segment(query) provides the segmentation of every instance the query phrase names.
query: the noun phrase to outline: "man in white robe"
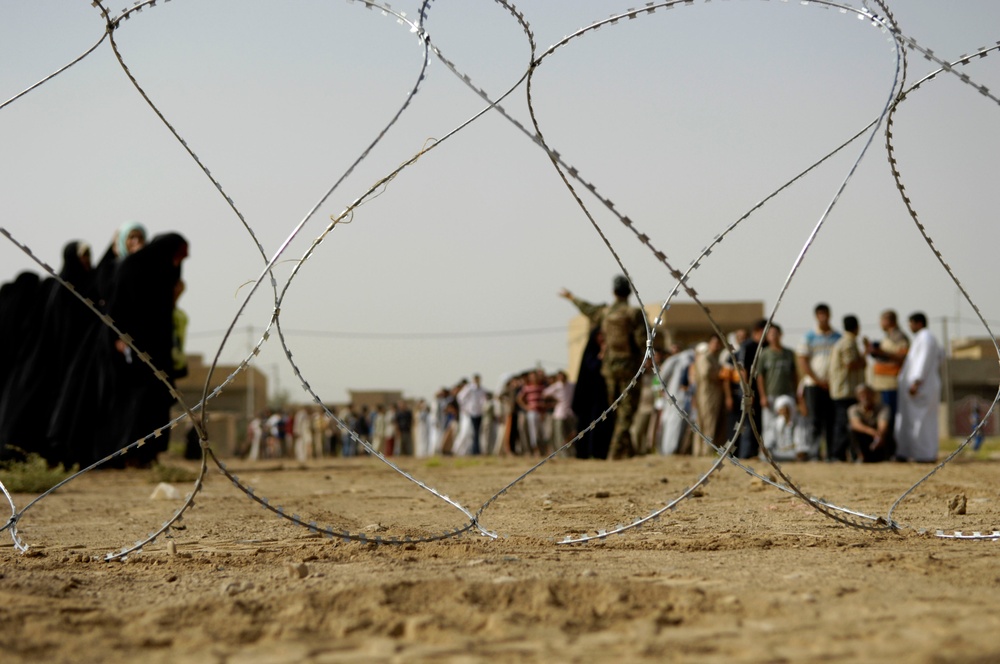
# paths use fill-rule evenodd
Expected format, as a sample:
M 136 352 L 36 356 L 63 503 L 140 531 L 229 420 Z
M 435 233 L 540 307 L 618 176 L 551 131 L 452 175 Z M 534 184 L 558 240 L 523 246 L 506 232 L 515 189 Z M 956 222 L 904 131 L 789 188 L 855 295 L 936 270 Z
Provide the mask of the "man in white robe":
M 674 397 L 674 402 L 666 395 L 662 396 L 665 401 L 661 410 L 661 425 L 659 447 L 659 454 L 670 455 L 678 453 L 682 441 L 688 430 L 688 424 L 678 407 L 679 405 L 690 418 L 690 397 L 685 389 L 681 387 L 682 379 L 686 374 L 688 366 L 694 361 L 694 350 L 684 350 L 669 357 L 660 367 L 661 382 L 667 394 Z
M 910 316 L 909 325 L 914 337 L 898 375 L 898 409 L 895 422 L 895 434 L 897 445 L 897 458 L 914 460 L 920 462 L 936 462 L 939 444 L 939 408 L 941 397 L 940 365 L 943 359 L 943 352 L 940 345 L 927 328 L 927 316 L 918 312 Z

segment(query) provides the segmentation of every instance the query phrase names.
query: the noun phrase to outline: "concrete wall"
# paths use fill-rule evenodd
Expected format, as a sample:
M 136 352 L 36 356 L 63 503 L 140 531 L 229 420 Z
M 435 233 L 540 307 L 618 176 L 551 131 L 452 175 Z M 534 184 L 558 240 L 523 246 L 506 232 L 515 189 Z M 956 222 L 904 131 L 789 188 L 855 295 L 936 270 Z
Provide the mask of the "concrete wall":
M 210 416 L 208 427 L 209 437 L 215 450 L 225 456 L 232 454 L 242 443 L 250 417 L 267 409 L 268 403 L 266 375 L 252 365 L 239 374 L 225 387 L 221 393 L 209 402 L 208 409 Z M 192 406 L 200 400 L 209 369 L 200 355 L 188 355 L 188 375 L 177 381 L 176 388 L 188 405 Z M 238 367 L 231 365 L 219 365 L 213 373 L 211 389 L 221 384 Z M 183 423 L 171 432 L 171 441 L 183 441 L 189 427 Z M 175 404 L 171 414 L 178 415 L 183 411 Z

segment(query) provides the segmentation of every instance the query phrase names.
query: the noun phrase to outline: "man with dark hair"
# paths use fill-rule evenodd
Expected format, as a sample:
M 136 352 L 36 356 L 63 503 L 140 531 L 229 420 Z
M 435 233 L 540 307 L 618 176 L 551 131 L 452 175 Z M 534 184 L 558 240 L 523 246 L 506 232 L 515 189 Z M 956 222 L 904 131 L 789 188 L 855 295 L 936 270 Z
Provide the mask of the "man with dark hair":
M 881 313 L 880 324 L 884 334 L 880 341 L 872 342 L 865 340 L 866 353 L 873 358 L 871 386 L 879 396 L 882 403 L 890 408 L 890 423 L 894 421 L 897 410 L 898 397 L 897 392 L 899 371 L 909 348 L 909 338 L 899 329 L 897 314 L 893 309 L 887 309 Z M 891 425 L 887 435 L 891 438 L 893 432 Z
M 848 408 L 848 416 L 852 445 L 859 453 L 862 461 L 866 463 L 886 461 L 892 458 L 894 447 L 890 433 L 891 425 L 888 406 L 879 401 L 874 390 L 866 384 L 861 384 L 856 390 L 857 403 Z
M 833 438 L 834 411 L 829 392 L 829 379 L 828 372 L 830 352 L 841 335 L 830 326 L 830 307 L 820 302 L 813 310 L 817 323 L 817 328 L 808 332 L 799 347 L 797 353 L 800 373 L 804 378 L 803 392 L 808 412 L 808 420 L 810 427 L 809 445 L 811 457 L 818 458 L 820 450 L 820 438 L 825 438 L 828 457 Z
M 399 438 L 399 444 L 396 451 L 399 455 L 412 456 L 414 453 L 413 438 L 413 426 L 414 420 L 413 413 L 406 401 L 400 400 L 397 404 L 395 411 L 396 427 Z
M 898 389 L 898 410 L 895 422 L 896 452 L 897 458 L 922 462 L 936 462 L 939 443 L 938 420 L 938 410 L 941 398 L 940 366 L 943 360 L 943 351 L 927 327 L 927 319 L 923 313 L 917 312 L 909 317 L 909 326 L 913 335 L 913 342 L 900 369 Z
M 566 372 L 560 369 L 553 377 L 552 381 L 543 392 L 543 396 L 552 404 L 552 449 L 558 449 L 575 436 L 573 413 L 571 407 L 575 385 L 568 382 Z
M 830 352 L 828 372 L 829 380 L 829 394 L 833 404 L 834 416 L 833 438 L 828 442 L 827 461 L 846 461 L 850 444 L 850 431 L 848 409 L 856 403 L 856 389 L 864 383 L 865 359 L 858 346 L 859 323 L 855 316 L 848 315 L 843 318 L 844 334 L 836 342 Z
M 472 375 L 472 382 L 465 385 L 456 396 L 457 401 L 462 415 L 468 416 L 471 436 L 471 444 L 468 448 L 468 454 L 477 455 L 482 454 L 481 437 L 481 432 L 483 416 L 489 396 L 487 392 L 481 385 L 481 376 L 477 373 Z
M 628 300 L 631 293 L 631 287 L 627 278 L 620 274 L 613 281 L 614 302 L 609 305 L 595 305 L 575 297 L 566 288 L 560 292 L 560 296 L 569 300 L 601 330 L 601 373 L 605 380 L 609 405 L 625 392 L 631 380 L 638 374 L 645 355 L 646 336 L 645 319 L 641 310 L 629 304 Z M 608 455 L 609 459 L 632 457 L 635 451 L 630 431 L 639 396 L 639 389 L 635 388 L 628 391 L 619 404 L 615 414 L 615 423 Z

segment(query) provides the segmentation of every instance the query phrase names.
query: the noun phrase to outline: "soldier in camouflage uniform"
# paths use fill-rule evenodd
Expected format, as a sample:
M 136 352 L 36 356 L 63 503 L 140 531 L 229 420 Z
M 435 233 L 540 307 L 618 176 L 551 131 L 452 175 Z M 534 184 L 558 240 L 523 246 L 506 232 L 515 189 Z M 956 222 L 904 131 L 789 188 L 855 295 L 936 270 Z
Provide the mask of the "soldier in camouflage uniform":
M 646 332 L 643 314 L 639 308 L 629 305 L 628 300 L 632 290 L 625 276 L 618 275 L 613 282 L 614 303 L 595 305 L 575 297 L 565 288 L 559 295 L 569 300 L 591 321 L 591 325 L 600 328 L 602 365 L 601 372 L 607 385 L 608 403 L 612 403 L 626 388 L 628 384 L 638 372 L 643 362 L 646 343 Z M 630 432 L 639 397 L 639 388 L 634 388 L 627 393 L 618 405 L 608 458 L 615 459 L 633 456 L 636 452 Z

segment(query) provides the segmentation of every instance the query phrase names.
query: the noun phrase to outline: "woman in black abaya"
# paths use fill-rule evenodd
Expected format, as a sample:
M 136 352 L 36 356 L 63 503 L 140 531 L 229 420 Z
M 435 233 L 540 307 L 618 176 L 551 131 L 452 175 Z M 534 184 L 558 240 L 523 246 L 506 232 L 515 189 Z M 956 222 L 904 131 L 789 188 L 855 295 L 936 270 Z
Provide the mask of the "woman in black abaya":
M 593 326 L 589 332 L 588 341 L 581 360 L 571 408 L 577 418 L 578 427 L 582 430 L 592 422 L 598 419 L 609 406 L 606 381 L 601 373 L 602 364 L 599 326 Z M 606 459 L 614 427 L 614 411 L 608 415 L 606 420 L 598 421 L 593 429 L 584 433 L 574 444 L 577 458 L 585 459 L 592 458 Z
M 109 408 L 116 392 L 115 375 L 113 368 L 115 336 L 93 312 L 87 311 L 75 333 L 77 340 L 73 356 L 64 372 L 60 393 L 53 409 L 45 438 L 45 446 L 50 462 L 88 466 L 110 452 L 96 455 L 108 446 L 97 444 L 97 435 L 110 415 Z M 118 229 L 107 250 L 92 274 L 92 299 L 101 313 L 108 313 L 108 307 L 116 288 L 118 273 L 126 258 L 145 246 L 146 234 L 144 227 L 136 222 L 127 222 Z
M 181 264 L 188 254 L 188 242 L 179 234 L 171 233 L 156 237 L 143 248 L 125 258 L 118 270 L 114 292 L 109 302 L 109 314 L 121 331 L 131 337 L 136 348 L 147 355 L 156 370 L 162 370 L 172 385 L 175 377 L 172 353 L 174 341 L 174 310 L 178 284 L 181 278 Z M 167 387 L 147 364 L 118 338 L 111 340 L 111 361 L 115 387 L 110 409 L 100 430 L 95 451 L 96 458 L 109 454 L 144 437 L 167 424 L 173 399 Z M 166 446 L 168 434 L 148 441 L 122 458 L 127 465 L 149 466 Z
M 53 464 L 69 461 L 46 443 L 46 432 L 70 364 L 78 352 L 87 327 L 97 322 L 97 318 L 73 293 L 54 278 L 48 278 L 38 287 L 34 305 L 38 312 L 38 319 L 32 325 L 33 331 L 24 338 L 16 364 L 7 375 L 8 394 L 0 403 L 0 440 L 10 441 L 27 451 L 39 453 Z M 89 244 L 73 241 L 63 248 L 63 263 L 58 276 L 84 297 L 91 298 L 93 294 Z
M 29 272 L 23 272 L 16 277 L 14 281 L 0 286 L 0 412 L 12 409 L 7 405 L 9 400 L 16 399 L 16 385 L 13 378 L 21 366 L 25 348 L 29 346 L 37 330 L 42 307 L 37 306 L 37 298 L 41 283 L 39 275 Z M 0 459 L 18 457 L 28 444 L 24 441 L 11 439 L 8 435 L 0 434 Z M 6 421 L 0 421 L 0 429 L 5 428 Z

